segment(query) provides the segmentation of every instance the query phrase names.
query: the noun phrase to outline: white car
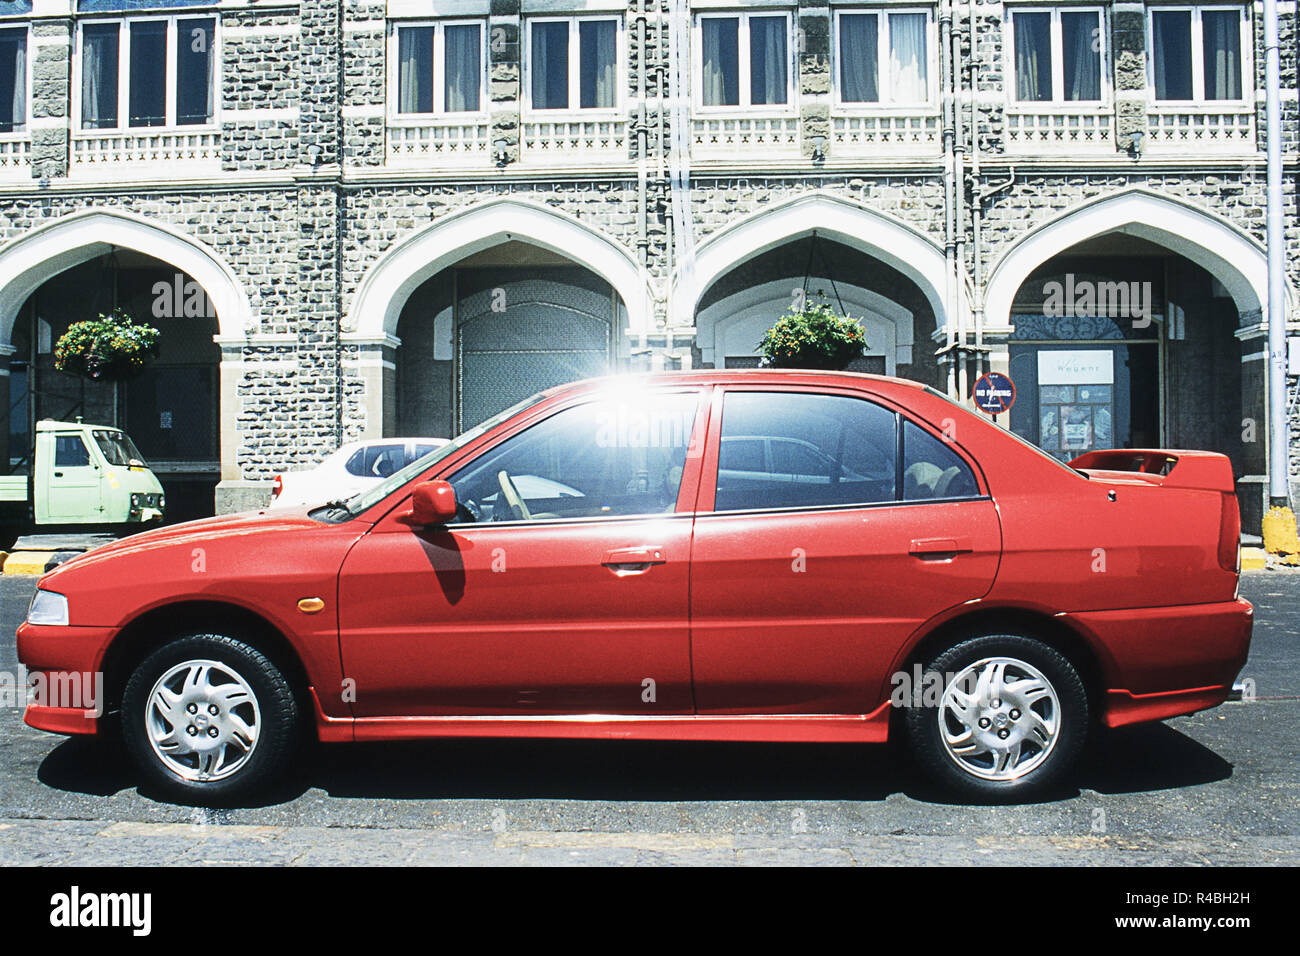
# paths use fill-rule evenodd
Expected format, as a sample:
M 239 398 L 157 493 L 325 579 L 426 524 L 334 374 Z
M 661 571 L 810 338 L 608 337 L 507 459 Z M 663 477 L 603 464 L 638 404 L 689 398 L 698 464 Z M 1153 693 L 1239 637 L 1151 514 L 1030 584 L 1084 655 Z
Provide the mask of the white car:
M 344 499 L 371 487 L 417 459 L 448 443 L 445 438 L 390 438 L 347 442 L 310 470 L 281 474 L 274 477 L 271 509 L 320 505 L 332 500 Z

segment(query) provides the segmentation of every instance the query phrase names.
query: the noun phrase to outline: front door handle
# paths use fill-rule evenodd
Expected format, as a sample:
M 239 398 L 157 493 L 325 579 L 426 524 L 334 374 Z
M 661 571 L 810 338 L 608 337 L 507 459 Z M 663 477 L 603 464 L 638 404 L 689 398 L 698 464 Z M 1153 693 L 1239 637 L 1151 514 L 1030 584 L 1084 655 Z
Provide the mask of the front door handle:
M 969 539 L 949 538 L 930 538 L 928 539 L 913 539 L 910 544 L 909 553 L 923 560 L 949 559 L 960 553 L 970 553 L 973 549 Z
M 610 550 L 605 553 L 601 563 L 619 576 L 643 573 L 654 565 L 667 563 L 662 547 L 643 546 Z

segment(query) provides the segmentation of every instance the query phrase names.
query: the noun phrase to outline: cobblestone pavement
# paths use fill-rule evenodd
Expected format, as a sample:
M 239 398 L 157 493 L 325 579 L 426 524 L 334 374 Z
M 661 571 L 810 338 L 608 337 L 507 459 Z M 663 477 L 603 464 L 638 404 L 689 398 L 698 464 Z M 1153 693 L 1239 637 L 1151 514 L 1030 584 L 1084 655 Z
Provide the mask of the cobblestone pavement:
M 26 728 L 16 708 L 0 709 L 0 863 L 93 865 L 213 863 L 326 864 L 956 864 L 1295 864 L 1300 862 L 1300 769 L 1295 756 L 1300 717 L 1300 572 L 1248 573 L 1241 590 L 1258 608 L 1255 638 L 1245 676 L 1255 679 L 1259 700 L 1109 734 L 1083 765 L 1072 788 L 1036 804 L 1000 807 L 952 805 L 925 785 L 890 747 L 853 746 L 539 741 L 464 741 L 320 747 L 305 763 L 296 785 L 262 805 L 230 810 L 205 810 L 160 803 L 137 790 L 116 746 L 49 735 Z M 0 577 L 0 671 L 17 668 L 12 633 L 26 609 L 35 579 Z

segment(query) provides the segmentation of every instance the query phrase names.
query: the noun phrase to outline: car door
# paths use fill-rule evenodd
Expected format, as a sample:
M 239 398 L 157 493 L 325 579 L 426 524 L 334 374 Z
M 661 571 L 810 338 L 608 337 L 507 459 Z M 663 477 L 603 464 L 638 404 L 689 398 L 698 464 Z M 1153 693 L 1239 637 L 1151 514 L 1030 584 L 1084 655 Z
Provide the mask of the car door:
M 691 528 L 699 461 L 687 451 L 701 446 L 704 391 L 695 389 L 578 400 L 492 445 L 445 476 L 456 491 L 460 519 L 443 526 L 415 529 L 389 514 L 352 548 L 340 572 L 339 601 L 344 674 L 356 681 L 356 716 L 408 716 L 574 714 L 662 715 L 691 713 L 688 595 Z
M 52 522 L 92 522 L 101 519 L 101 494 L 100 471 L 97 457 L 80 432 L 54 434 L 54 458 L 48 481 L 48 519 Z
M 947 609 L 984 595 L 992 585 L 1000 554 L 1000 528 L 994 505 L 984 494 L 974 465 L 936 432 L 877 400 L 849 391 L 734 386 L 719 393 L 720 411 L 711 421 L 692 550 L 691 597 L 693 674 L 698 713 L 864 714 L 876 707 L 895 654 L 920 625 Z M 754 473 L 754 458 L 743 468 L 728 468 L 729 450 L 738 436 L 767 439 L 774 449 L 800 448 L 798 466 L 784 452 L 768 455 L 769 481 Z

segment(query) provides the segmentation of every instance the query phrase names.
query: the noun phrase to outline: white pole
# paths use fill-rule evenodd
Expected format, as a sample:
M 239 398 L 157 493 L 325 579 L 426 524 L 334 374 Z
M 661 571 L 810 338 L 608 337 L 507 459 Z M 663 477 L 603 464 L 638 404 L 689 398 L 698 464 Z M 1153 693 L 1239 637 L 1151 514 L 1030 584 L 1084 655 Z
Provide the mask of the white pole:
M 1277 0 L 1264 0 L 1265 75 L 1267 146 L 1267 236 L 1268 282 L 1267 322 L 1269 350 L 1268 388 L 1269 400 L 1269 485 L 1270 505 L 1277 507 L 1287 507 L 1289 498 L 1289 426 L 1286 398 L 1286 323 L 1284 283 L 1284 246 L 1282 185 L 1280 94 L 1280 51 Z

